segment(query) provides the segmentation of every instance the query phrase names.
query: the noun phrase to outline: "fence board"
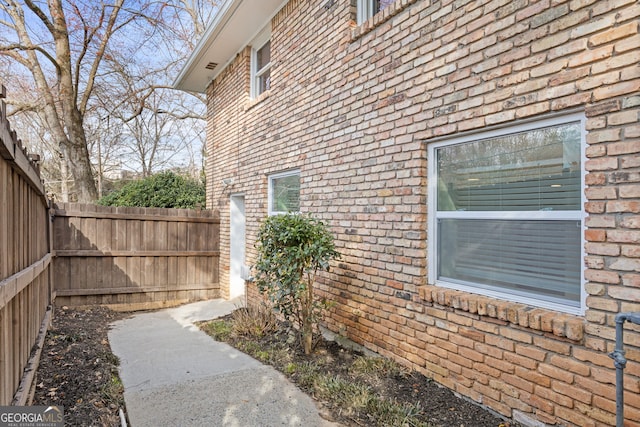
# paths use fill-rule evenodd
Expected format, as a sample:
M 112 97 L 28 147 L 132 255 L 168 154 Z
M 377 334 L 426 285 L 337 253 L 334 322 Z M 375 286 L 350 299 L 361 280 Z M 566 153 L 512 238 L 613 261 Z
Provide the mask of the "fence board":
M 46 309 L 51 303 L 50 284 L 52 257 L 50 253 L 49 218 L 49 204 L 41 181 L 37 164 L 33 163 L 6 119 L 6 105 L 0 101 L 0 329 L 0 405 L 9 405 L 19 387 L 30 387 L 29 378 L 23 375 L 28 364 L 32 347 L 45 318 Z M 0 98 L 4 98 L 5 91 L 3 86 L 0 90 Z
M 33 375 L 25 375 L 25 368 L 34 366 L 30 350 L 48 326 L 47 313 L 57 295 L 56 303 L 72 305 L 105 304 L 134 309 L 155 308 L 220 296 L 218 278 L 218 253 L 219 218 L 217 212 L 203 211 L 98 207 L 93 205 L 66 204 L 50 209 L 37 164 L 33 163 L 6 119 L 6 105 L 0 101 L 0 219 L 0 405 L 24 402 L 25 391 L 30 389 Z M 0 86 L 0 98 L 4 97 L 4 88 Z
M 56 281 L 56 303 L 68 305 L 87 305 L 91 301 L 121 309 L 139 309 L 173 305 L 195 300 L 219 297 L 218 265 L 219 247 L 216 239 L 219 233 L 219 218 L 216 212 L 206 211 L 109 207 L 74 204 L 55 205 L 54 236 L 62 237 L 60 247 L 54 240 Z M 72 235 L 72 239 L 66 240 L 64 235 Z M 62 280 L 58 286 L 58 277 Z

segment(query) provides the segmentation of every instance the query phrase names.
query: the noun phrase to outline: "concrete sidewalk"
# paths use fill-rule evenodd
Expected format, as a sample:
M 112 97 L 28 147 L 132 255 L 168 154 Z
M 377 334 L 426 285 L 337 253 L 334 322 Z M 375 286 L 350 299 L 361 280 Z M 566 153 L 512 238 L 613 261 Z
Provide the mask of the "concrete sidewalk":
M 120 358 L 120 376 L 125 389 L 124 396 L 130 424 L 134 427 L 157 426 L 228 426 L 236 427 L 267 426 L 338 426 L 321 418 L 313 401 L 277 371 L 223 343 L 216 342 L 192 324 L 200 320 L 208 320 L 228 314 L 237 306 L 233 301 L 211 300 L 159 311 L 139 314 L 127 319 L 115 322 L 108 336 L 113 353 Z

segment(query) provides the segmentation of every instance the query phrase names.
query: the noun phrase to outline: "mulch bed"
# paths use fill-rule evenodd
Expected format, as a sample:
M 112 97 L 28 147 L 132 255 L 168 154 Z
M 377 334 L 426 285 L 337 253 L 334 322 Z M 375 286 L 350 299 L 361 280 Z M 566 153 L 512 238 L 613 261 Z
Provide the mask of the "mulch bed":
M 63 307 L 56 309 L 51 327 L 48 332 L 36 376 L 34 405 L 63 405 L 66 426 L 120 426 L 119 410 L 124 408 L 123 389 L 117 373 L 118 360 L 111 352 L 108 341 L 109 324 L 131 314 L 114 312 L 102 307 L 80 310 Z M 509 425 L 488 411 L 459 397 L 420 374 L 413 372 L 408 374 L 391 377 L 375 386 L 380 393 L 400 402 L 421 402 L 425 411 L 424 420 L 435 426 L 476 427 L 496 427 Z M 336 375 L 345 373 L 348 366 L 360 353 L 340 347 L 337 343 L 323 341 L 312 357 L 328 359 L 332 362 L 323 364 Z M 329 417 L 345 425 L 354 426 L 367 425 L 367 420 L 356 417 L 342 417 L 335 413 Z M 286 334 L 273 334 L 268 341 L 273 344 L 274 340 L 287 340 Z M 291 347 L 299 361 L 306 357 L 301 350 Z M 331 413 L 331 408 L 325 407 Z
M 379 396 L 391 401 L 408 404 L 420 404 L 422 411 L 418 417 L 420 421 L 434 427 L 516 427 L 516 425 L 506 421 L 478 405 L 456 395 L 450 390 L 439 385 L 434 381 L 415 371 L 405 370 L 400 374 L 387 376 L 373 375 L 369 378 L 359 377 Z M 291 341 L 291 335 L 286 328 L 281 326 L 279 331 L 259 339 L 254 337 L 251 341 L 257 341 L 260 349 L 273 348 L 287 348 L 293 362 L 298 365 L 310 361 L 322 367 L 324 373 L 341 378 L 351 378 L 350 367 L 356 358 L 363 356 L 361 352 L 343 347 L 335 342 L 320 338 L 311 355 L 305 355 L 301 346 Z M 356 427 L 377 425 L 366 413 L 344 414 L 340 408 L 333 408 L 330 402 L 319 402 L 324 417 L 345 426 Z M 287 373 L 287 360 L 281 367 L 279 361 L 266 361 L 286 375 L 304 391 L 310 393 L 303 384 L 298 383 L 296 376 Z M 242 349 L 244 338 L 231 336 L 225 342 Z M 225 320 L 231 320 L 233 316 L 226 316 Z
M 96 307 L 84 310 L 79 310 L 62 307 L 55 310 L 51 327 L 47 333 L 35 381 L 35 391 L 33 405 L 63 405 L 66 426 L 121 426 L 119 410 L 124 407 L 123 390 L 117 371 L 118 359 L 111 352 L 107 335 L 110 323 L 129 316 L 128 314 L 115 312 L 103 307 Z

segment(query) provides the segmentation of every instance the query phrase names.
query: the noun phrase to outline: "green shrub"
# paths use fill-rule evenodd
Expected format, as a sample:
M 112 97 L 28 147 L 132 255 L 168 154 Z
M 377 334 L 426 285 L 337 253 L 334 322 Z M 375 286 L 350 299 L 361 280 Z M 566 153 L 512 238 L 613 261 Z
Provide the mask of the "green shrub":
M 194 208 L 205 205 L 205 187 L 203 182 L 177 175 L 172 172 L 162 172 L 141 180 L 132 181 L 121 188 L 101 198 L 96 204 L 107 206 L 149 207 L 168 208 Z
M 306 354 L 311 352 L 314 332 L 322 310 L 326 305 L 325 301 L 318 300 L 314 293 L 314 285 L 317 272 L 321 270 L 329 271 L 329 262 L 340 257 L 335 248 L 333 237 L 328 228 L 324 223 L 307 215 L 297 214 L 286 214 L 268 217 L 259 228 L 256 246 L 258 253 L 255 269 L 255 282 L 259 291 L 267 296 L 274 306 L 286 319 L 295 323 L 299 328 L 302 343 Z

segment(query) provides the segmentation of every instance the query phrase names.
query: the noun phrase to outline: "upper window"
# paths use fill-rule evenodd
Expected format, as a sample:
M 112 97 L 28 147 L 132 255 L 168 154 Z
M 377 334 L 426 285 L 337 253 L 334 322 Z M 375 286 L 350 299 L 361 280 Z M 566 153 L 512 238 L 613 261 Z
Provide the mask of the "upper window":
M 431 261 L 430 282 L 462 290 L 577 314 L 582 312 L 582 221 L 583 133 L 584 125 L 582 115 L 567 117 L 522 125 L 434 144 L 429 148 L 430 170 L 430 253 Z
M 270 89 L 271 79 L 270 73 L 271 69 L 271 58 L 269 32 L 265 32 L 257 39 L 253 46 L 251 64 L 251 95 L 254 99 L 264 92 Z
M 392 4 L 396 0 L 357 0 L 357 18 L 358 24 L 362 24 L 365 21 L 370 18 L 377 13 L 383 10 Z
M 269 177 L 269 215 L 272 215 L 300 211 L 300 171 L 290 171 L 273 175 Z

